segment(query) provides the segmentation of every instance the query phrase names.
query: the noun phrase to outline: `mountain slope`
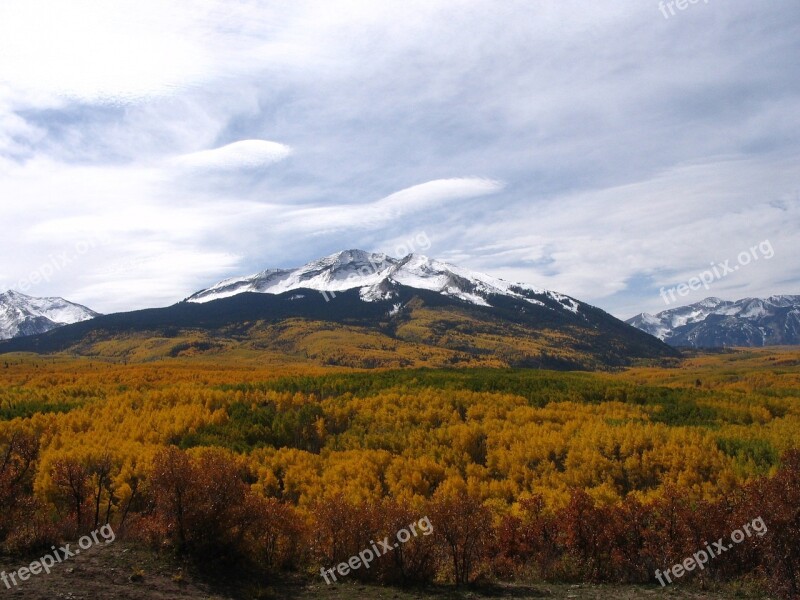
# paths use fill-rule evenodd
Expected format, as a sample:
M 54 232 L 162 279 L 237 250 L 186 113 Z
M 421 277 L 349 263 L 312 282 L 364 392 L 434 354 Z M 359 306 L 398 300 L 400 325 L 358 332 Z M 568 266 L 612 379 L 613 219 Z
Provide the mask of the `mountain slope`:
M 503 281 L 423 257 L 376 260 L 381 256 L 348 250 L 297 269 L 265 271 L 254 276 L 223 281 L 171 307 L 108 315 L 30 338 L 0 342 L 0 352 L 24 351 L 45 352 L 61 351 L 138 360 L 182 354 L 237 352 L 269 352 L 326 365 L 373 367 L 470 365 L 586 369 L 602 369 L 629 364 L 639 359 L 669 360 L 678 355 L 672 348 L 597 308 L 557 293 Z
M 642 313 L 625 322 L 660 339 L 673 346 L 709 347 L 739 346 L 800 345 L 800 295 L 775 295 L 768 298 L 746 298 L 733 302 L 711 297 L 694 304 L 663 311 L 655 315 Z
M 351 289 L 359 289 L 360 298 L 366 302 L 393 298 L 392 288 L 397 285 L 432 291 L 477 305 L 489 306 L 488 297 L 503 296 L 516 299 L 526 299 L 529 303 L 543 305 L 538 296 L 545 296 L 571 311 L 576 311 L 578 303 L 569 297 L 525 284 L 516 284 L 420 255 L 411 254 L 401 259 L 359 250 L 348 250 L 336 253 L 294 269 L 271 269 L 246 277 L 226 279 L 187 298 L 187 302 L 201 303 L 232 296 L 244 292 L 275 294 L 301 289 L 317 290 L 327 298 L 333 297 L 336 293 Z
M 36 298 L 10 290 L 0 295 L 0 339 L 7 339 L 44 333 L 64 325 L 80 322 L 97 317 L 97 313 L 81 305 L 73 303 L 58 297 Z

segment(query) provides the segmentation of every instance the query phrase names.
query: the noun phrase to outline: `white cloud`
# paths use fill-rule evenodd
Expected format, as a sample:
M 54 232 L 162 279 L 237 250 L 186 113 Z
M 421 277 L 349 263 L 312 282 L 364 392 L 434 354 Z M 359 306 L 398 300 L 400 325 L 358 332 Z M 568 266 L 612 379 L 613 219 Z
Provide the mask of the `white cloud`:
M 495 180 L 472 177 L 435 180 L 409 187 L 370 203 L 319 206 L 299 209 L 290 209 L 274 206 L 270 209 L 280 215 L 275 224 L 279 229 L 288 232 L 301 232 L 313 235 L 327 234 L 341 230 L 354 230 L 383 227 L 402 217 L 411 215 L 427 209 L 431 210 L 450 202 L 493 194 L 503 189 L 504 183 Z
M 796 166 L 800 157 L 787 157 L 780 160 L 725 159 L 705 164 L 679 166 L 640 182 L 560 196 L 538 203 L 535 208 L 495 213 L 491 223 L 471 227 L 460 235 L 468 239 L 474 251 L 459 258 L 464 262 L 506 278 L 557 290 L 603 306 L 609 306 L 609 298 L 625 290 L 634 278 L 649 278 L 651 294 L 636 293 L 637 311 L 664 309 L 657 289 L 682 283 L 713 263 L 735 258 L 739 253 L 764 240 L 773 242 L 775 257 L 715 283 L 712 291 L 699 291 L 688 301 L 697 301 L 708 295 L 734 298 L 792 292 L 776 282 L 800 280 L 800 267 L 791 248 L 800 246 L 800 195 L 781 195 L 796 184 Z M 611 309 L 620 316 L 632 316 L 633 306 L 615 301 Z
M 254 140 L 242 140 L 217 148 L 182 155 L 173 159 L 172 164 L 184 168 L 200 170 L 211 170 L 232 171 L 259 168 L 283 160 L 291 154 L 292 150 L 289 146 L 277 142 L 252 139 Z
M 780 292 L 798 283 L 798 264 L 788 248 L 797 247 L 800 72 L 796 60 L 798 14 L 790 0 L 775 0 L 768 9 L 745 0 L 729 0 L 723 8 L 712 3 L 665 21 L 655 5 L 627 2 L 591 5 L 578 0 L 551 2 L 468 0 L 299 0 L 295 3 L 242 0 L 75 0 L 68 2 L 0 2 L 0 257 L 0 283 L 18 280 L 44 261 L 100 230 L 115 240 L 31 291 L 71 296 L 101 310 L 166 302 L 233 272 L 296 264 L 344 247 L 378 248 L 423 231 L 435 242 L 427 253 L 491 273 L 560 290 L 621 313 L 658 308 L 657 288 L 767 237 L 775 244 L 775 258 L 715 287 L 718 296 Z
M 196 37 L 183 34 L 197 25 L 205 10 L 200 2 L 194 14 L 179 4 L 172 6 L 150 0 L 125 0 L 110 2 L 99 0 L 73 0 L 69 2 L 52 2 L 45 0 L 27 0 L 23 2 L 5 2 L 0 5 L 0 57 L 0 80 L 10 81 L 18 93 L 23 93 L 35 101 L 42 95 L 70 96 L 84 100 L 126 101 L 154 94 L 169 93 L 176 86 L 184 85 L 196 78 L 199 70 L 209 59 L 207 51 Z
M 171 187 L 169 172 L 149 167 L 127 166 L 73 166 L 42 159 L 20 164 L 12 162 L 0 163 L 0 196 L 17 200 L 0 204 L 0 222 L 16 224 L 0 240 L 0 250 L 7 259 L 0 264 L 0 285 L 11 287 L 48 263 L 65 261 L 50 276 L 27 291 L 34 295 L 62 295 L 103 312 L 169 304 L 213 281 L 242 269 L 247 255 L 263 250 L 263 239 L 278 243 L 335 229 L 352 234 L 370 227 L 385 227 L 401 216 L 408 216 L 459 200 L 495 193 L 503 187 L 499 182 L 478 178 L 461 178 L 432 181 L 411 187 L 367 203 L 298 209 L 291 205 L 276 205 L 230 198 L 197 199 L 180 188 Z M 210 159 L 191 164 L 219 164 L 213 150 Z M 263 269 L 278 259 L 263 258 Z M 256 140 L 256 148 L 274 149 L 268 141 L 264 147 Z M 227 150 L 221 163 L 230 166 Z M 245 164 L 255 154 L 247 150 Z M 88 244 L 89 251 L 75 251 Z
M 394 211 L 401 212 L 423 208 L 432 205 L 458 199 L 464 199 L 498 193 L 505 187 L 503 182 L 490 179 L 470 177 L 472 178 L 454 178 L 435 180 L 413 186 L 394 193 L 376 202 L 373 208 L 383 211 Z

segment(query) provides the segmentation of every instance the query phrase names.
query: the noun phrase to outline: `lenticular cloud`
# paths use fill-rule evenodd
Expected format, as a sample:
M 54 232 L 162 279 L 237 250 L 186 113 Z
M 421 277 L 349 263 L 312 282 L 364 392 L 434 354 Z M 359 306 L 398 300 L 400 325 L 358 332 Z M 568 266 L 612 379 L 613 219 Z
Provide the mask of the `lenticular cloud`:
M 177 166 L 193 169 L 202 169 L 222 171 L 233 171 L 241 169 L 254 169 L 266 166 L 284 159 L 291 153 L 291 147 L 277 142 L 262 140 L 252 139 L 235 142 L 215 149 L 206 150 L 183 155 L 173 161 Z

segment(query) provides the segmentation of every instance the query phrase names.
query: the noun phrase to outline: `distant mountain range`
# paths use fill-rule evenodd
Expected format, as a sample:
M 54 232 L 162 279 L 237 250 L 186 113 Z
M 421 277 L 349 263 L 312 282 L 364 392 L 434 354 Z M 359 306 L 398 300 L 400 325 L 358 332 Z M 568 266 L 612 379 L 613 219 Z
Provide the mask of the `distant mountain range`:
M 606 368 L 630 364 L 637 360 L 672 360 L 678 355 L 668 345 L 627 325 L 602 310 L 560 293 L 509 282 L 415 254 L 400 259 L 349 249 L 292 269 L 270 269 L 251 276 L 224 280 L 170 307 L 101 316 L 39 335 L 0 342 L 0 352 L 24 351 L 49 352 L 64 350 L 91 355 L 113 353 L 121 357 L 141 357 L 147 346 L 148 358 L 160 353 L 169 355 L 214 352 L 237 348 L 275 352 L 327 364 L 354 366 L 454 365 L 458 364 L 583 369 Z
M 97 313 L 81 305 L 70 302 L 58 297 L 42 298 L 37 298 L 13 291 L 8 291 L 0 294 L 0 340 L 33 335 L 44 333 L 64 325 L 85 321 L 97 317 Z
M 746 298 L 733 302 L 711 297 L 697 303 L 663 311 L 653 315 L 643 312 L 625 322 L 660 339 L 673 346 L 706 347 L 786 345 L 800 345 L 800 295 L 777 295 L 766 298 Z
M 667 359 L 677 355 L 669 346 L 713 347 L 800 344 L 800 296 L 774 296 L 765 299 L 751 298 L 731 302 L 713 298 L 653 315 L 642 313 L 623 323 L 600 309 L 560 293 L 520 283 L 513 283 L 417 254 L 399 258 L 357 250 L 345 250 L 292 269 L 268 269 L 252 275 L 223 280 L 170 307 L 101 316 L 86 307 L 58 298 L 35 298 L 11 291 L 0 295 L 0 341 L 0 352 L 23 351 L 47 352 L 65 350 L 95 354 L 109 351 L 110 345 L 97 346 L 106 339 L 128 339 L 114 352 L 131 354 L 146 336 L 177 340 L 172 347 L 166 341 L 158 347 L 170 354 L 182 353 L 187 343 L 194 353 L 238 345 L 309 357 L 328 364 L 383 365 L 418 363 L 417 354 L 441 362 L 472 361 L 479 364 L 576 368 L 600 368 L 625 365 L 639 359 Z M 403 352 L 368 352 L 369 348 L 401 348 Z M 355 352 L 354 344 L 366 352 Z

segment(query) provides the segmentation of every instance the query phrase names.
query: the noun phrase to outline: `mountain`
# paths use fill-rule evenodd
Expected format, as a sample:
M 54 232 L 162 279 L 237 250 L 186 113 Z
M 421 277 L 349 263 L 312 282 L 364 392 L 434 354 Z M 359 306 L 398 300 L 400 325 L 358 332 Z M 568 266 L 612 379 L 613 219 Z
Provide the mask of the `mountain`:
M 671 361 L 679 354 L 667 345 L 595 307 L 559 293 L 508 282 L 419 255 L 410 255 L 401 259 L 349 249 L 293 269 L 270 269 L 250 276 L 226 279 L 172 306 L 103 316 L 33 337 L 0 342 L 0 353 L 19 351 L 48 352 L 64 351 L 91 356 L 105 356 L 133 361 L 185 355 L 235 353 L 239 356 L 364 368 L 412 366 L 504 366 L 573 369 L 609 369 L 641 360 Z
M 396 287 L 401 286 L 434 292 L 480 306 L 490 306 L 490 299 L 494 296 L 523 300 L 535 305 L 545 306 L 544 302 L 537 298 L 542 296 L 566 310 L 577 313 L 578 303 L 567 296 L 520 283 L 515 284 L 420 255 L 411 254 L 401 259 L 359 250 L 345 250 L 293 269 L 271 269 L 249 276 L 224 280 L 187 298 L 187 302 L 201 303 L 228 297 L 245 292 L 276 294 L 302 289 L 318 290 L 326 299 L 334 297 L 337 292 L 358 288 L 361 300 L 368 302 L 391 299 L 397 296 Z
M 642 313 L 625 322 L 660 339 L 673 346 L 710 347 L 739 346 L 800 345 L 800 295 L 775 295 L 768 298 L 747 298 L 736 301 L 727 301 L 711 297 L 694 304 L 663 311 L 655 315 Z
M 97 313 L 81 305 L 70 302 L 59 297 L 37 298 L 10 290 L 0 295 L 0 340 L 40 334 L 62 326 L 88 320 L 98 316 Z

